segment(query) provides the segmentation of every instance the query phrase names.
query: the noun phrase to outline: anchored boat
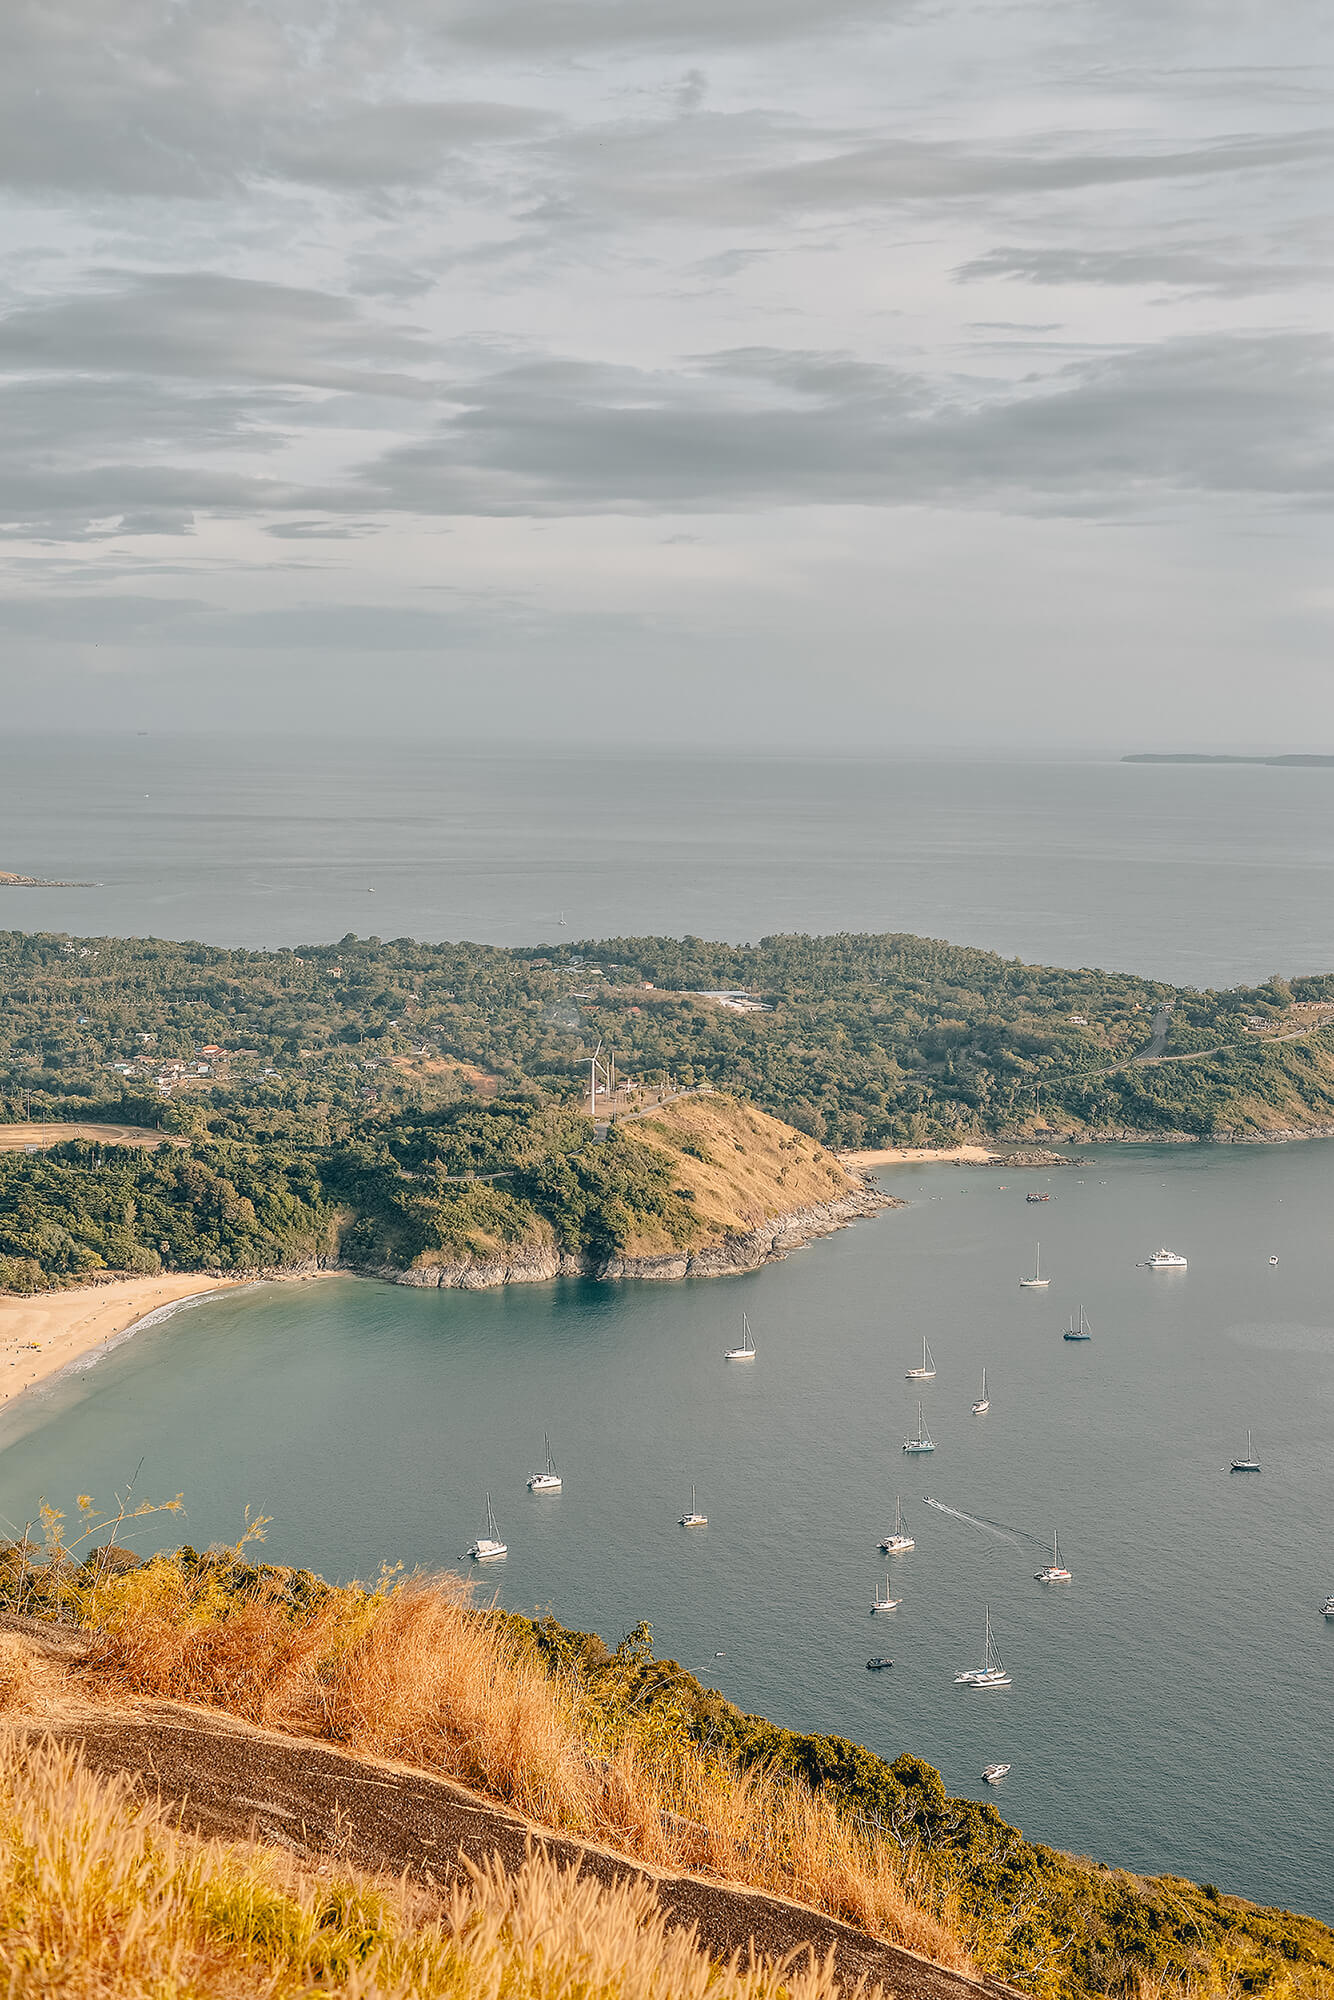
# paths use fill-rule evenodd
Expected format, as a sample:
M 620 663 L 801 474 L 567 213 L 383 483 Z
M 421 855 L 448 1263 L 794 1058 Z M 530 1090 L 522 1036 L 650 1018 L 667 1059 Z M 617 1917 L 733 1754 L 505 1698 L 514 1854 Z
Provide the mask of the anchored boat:
M 924 1423 L 922 1402 L 917 1403 L 917 1432 L 914 1438 L 904 1438 L 903 1451 L 907 1454 L 920 1454 L 932 1452 L 935 1448 L 934 1443 Z
M 1035 1247 L 1035 1271 L 1031 1277 L 1023 1278 L 1019 1281 L 1021 1288 L 1043 1289 L 1048 1287 L 1050 1280 L 1042 1276 L 1040 1270 L 1040 1242 Z
M 1185 1271 L 1188 1267 L 1187 1257 L 1161 1247 L 1158 1252 L 1154 1253 L 1147 1261 L 1147 1268 L 1154 1271 Z
M 892 1593 L 889 1573 L 886 1572 L 883 1597 L 878 1592 L 871 1607 L 872 1614 L 888 1612 L 898 1607 L 903 1602 L 901 1598 L 894 1597 Z
M 1013 1767 L 1008 1763 L 993 1763 L 985 1767 L 982 1774 L 983 1780 L 989 1784 L 994 1784 L 1004 1777 Z
M 1059 1545 L 1058 1536 L 1054 1530 L 1053 1541 L 1053 1554 L 1051 1563 L 1035 1574 L 1035 1579 L 1044 1583 L 1071 1583 L 1073 1574 L 1064 1564 Z
M 912 1368 L 906 1371 L 906 1379 L 927 1381 L 935 1379 L 936 1372 L 934 1360 L 928 1343 L 924 1335 L 923 1344 L 923 1357 L 921 1366 Z
M 1091 1331 L 1087 1325 L 1084 1309 L 1081 1303 L 1079 1310 L 1079 1320 L 1077 1328 L 1072 1313 L 1068 1327 L 1063 1333 L 1063 1340 L 1070 1342 L 1087 1341 L 1092 1338 Z
M 536 1494 L 548 1494 L 560 1492 L 562 1488 L 562 1480 L 554 1465 L 549 1438 L 544 1435 L 546 1462 L 545 1470 L 531 1474 L 527 1481 L 528 1490 Z
M 896 1517 L 894 1530 L 879 1544 L 883 1553 L 892 1554 L 904 1553 L 915 1548 L 915 1540 L 904 1532 L 901 1508 L 901 1498 L 896 1494 Z
M 680 1518 L 680 1526 L 687 1528 L 701 1527 L 708 1525 L 708 1517 L 697 1510 L 696 1491 L 695 1487 L 692 1483 L 692 1496 L 690 1510 Z
M 755 1358 L 756 1350 L 749 1326 L 747 1315 L 743 1312 L 743 1336 L 741 1346 L 725 1351 L 724 1358 L 729 1361 L 747 1361 Z
M 1261 1469 L 1258 1459 L 1253 1455 L 1252 1432 L 1248 1428 L 1246 1454 L 1245 1458 L 1233 1460 L 1229 1469 L 1233 1472 L 1253 1472 L 1258 1473 Z
M 505 1557 L 507 1553 L 507 1545 L 500 1539 L 498 1527 L 495 1519 L 489 1492 L 486 1495 L 487 1533 L 478 1537 L 467 1552 L 472 1560 L 487 1561 Z
M 986 1383 L 986 1370 L 983 1366 L 980 1397 L 972 1407 L 972 1414 L 983 1414 L 989 1411 L 990 1405 Z
M 1005 1669 L 993 1639 L 990 1625 L 988 1605 L 985 1614 L 984 1663 L 981 1669 L 963 1671 L 955 1674 L 955 1684 L 978 1688 L 999 1688 L 1012 1686 L 1011 1677 Z

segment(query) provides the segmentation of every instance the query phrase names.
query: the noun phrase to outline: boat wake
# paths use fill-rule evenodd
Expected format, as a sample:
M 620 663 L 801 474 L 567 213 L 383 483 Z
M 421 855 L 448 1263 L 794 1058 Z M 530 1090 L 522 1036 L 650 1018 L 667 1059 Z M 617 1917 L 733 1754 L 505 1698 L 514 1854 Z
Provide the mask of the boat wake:
M 1037 1543 L 1038 1538 L 1000 1524 L 983 1519 L 951 1507 L 930 1496 L 923 1495 L 925 1504 L 948 1516 L 1020 1547 L 1026 1542 Z

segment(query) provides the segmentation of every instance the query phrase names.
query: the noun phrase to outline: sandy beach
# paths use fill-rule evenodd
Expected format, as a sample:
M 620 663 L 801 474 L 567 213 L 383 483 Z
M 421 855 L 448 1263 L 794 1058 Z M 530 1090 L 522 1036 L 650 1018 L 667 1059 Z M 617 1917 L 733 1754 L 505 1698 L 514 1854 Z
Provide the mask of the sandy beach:
M 112 1281 L 105 1284 L 24 1296 L 0 1293 L 0 1409 L 19 1395 L 96 1350 L 160 1307 L 236 1285 L 238 1279 L 184 1273 Z
M 997 1157 L 993 1148 L 977 1145 L 962 1145 L 954 1148 L 896 1148 L 841 1152 L 836 1155 L 844 1165 L 859 1169 L 866 1169 L 887 1165 L 936 1163 L 983 1164 Z

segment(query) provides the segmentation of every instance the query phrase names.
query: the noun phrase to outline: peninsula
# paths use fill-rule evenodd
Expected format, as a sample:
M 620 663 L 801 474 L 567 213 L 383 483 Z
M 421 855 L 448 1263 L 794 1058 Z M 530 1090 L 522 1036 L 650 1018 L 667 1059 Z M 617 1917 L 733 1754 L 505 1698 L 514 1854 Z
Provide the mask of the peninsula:
M 0 871 L 0 887 L 21 888 L 38 888 L 42 889 L 61 888 L 92 887 L 93 883 L 36 878 L 6 871 Z
M 1258 765 L 1276 767 L 1334 767 L 1334 755 L 1299 753 L 1268 755 L 1246 755 L 1191 753 L 1135 753 L 1121 757 L 1122 763 L 1188 765 Z

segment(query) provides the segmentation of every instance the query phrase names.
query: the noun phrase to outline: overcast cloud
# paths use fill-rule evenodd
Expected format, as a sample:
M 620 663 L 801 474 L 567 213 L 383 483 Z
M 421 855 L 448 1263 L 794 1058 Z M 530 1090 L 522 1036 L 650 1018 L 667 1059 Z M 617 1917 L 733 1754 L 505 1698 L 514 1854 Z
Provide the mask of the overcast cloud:
M 1334 18 L 1305 0 L 1151 6 L 1142 0 L 358 0 L 16 0 L 0 16 L 0 699 L 15 724 L 216 725 L 220 673 L 248 724 L 363 728 L 479 731 L 839 744 L 1334 745 L 1331 324 Z

